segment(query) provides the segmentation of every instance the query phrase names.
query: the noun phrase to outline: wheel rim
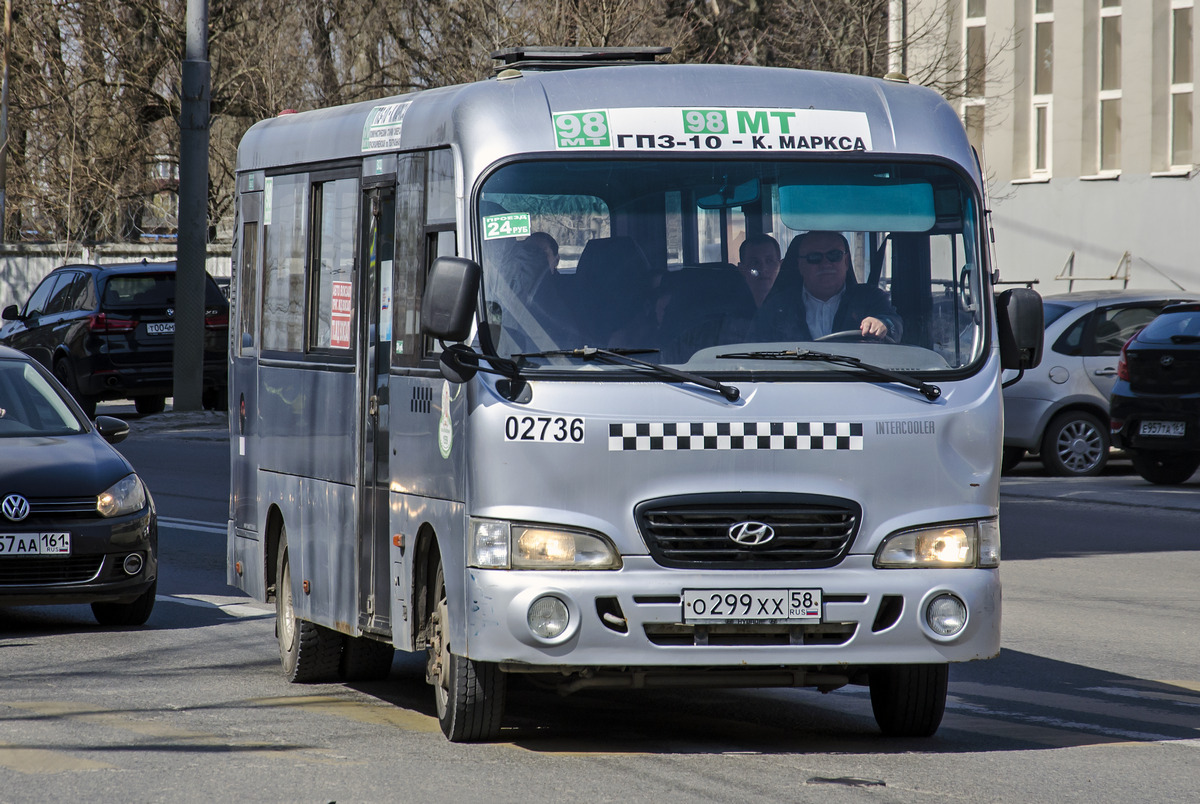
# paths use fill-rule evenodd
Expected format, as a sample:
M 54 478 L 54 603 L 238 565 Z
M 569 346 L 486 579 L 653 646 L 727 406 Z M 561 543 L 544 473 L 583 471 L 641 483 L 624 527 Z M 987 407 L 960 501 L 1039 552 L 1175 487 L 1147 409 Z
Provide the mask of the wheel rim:
M 1101 461 L 1103 441 L 1100 433 L 1090 423 L 1080 420 L 1069 422 L 1059 433 L 1057 443 L 1057 454 L 1064 467 L 1073 472 L 1085 472 L 1094 468 Z
M 437 712 L 439 719 L 443 718 L 447 711 L 450 690 L 449 669 L 450 659 L 448 641 L 446 637 L 444 625 L 448 617 L 447 603 L 443 592 L 431 619 L 430 640 L 427 661 L 427 679 L 434 687 Z
M 277 614 L 280 632 L 280 640 L 286 651 L 290 652 L 295 641 L 294 636 L 296 628 L 295 614 L 291 599 L 290 566 L 285 556 L 283 567 L 283 571 L 279 580 L 279 588 L 277 592 L 277 599 L 279 603 L 279 610 Z

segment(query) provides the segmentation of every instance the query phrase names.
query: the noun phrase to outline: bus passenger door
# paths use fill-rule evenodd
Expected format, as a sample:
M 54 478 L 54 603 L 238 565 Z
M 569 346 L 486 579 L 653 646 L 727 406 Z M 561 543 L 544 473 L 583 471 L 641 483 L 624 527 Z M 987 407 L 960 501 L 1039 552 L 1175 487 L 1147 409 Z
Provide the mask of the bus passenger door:
M 359 628 L 382 635 L 391 635 L 389 570 L 390 542 L 389 499 L 390 473 L 388 444 L 389 416 L 388 382 L 392 339 L 392 272 L 394 253 L 395 187 L 377 186 L 364 191 L 362 222 L 362 264 L 360 332 L 359 369 L 361 406 L 359 480 L 361 496 L 358 548 Z
M 230 517 L 233 526 L 228 547 L 232 560 L 227 562 L 228 582 L 259 600 L 266 600 L 266 556 L 257 518 L 257 406 L 259 335 L 259 290 L 264 238 L 263 225 L 263 179 L 260 172 L 239 177 L 239 220 L 232 286 L 234 315 L 229 323 L 231 357 L 228 380 L 231 439 L 231 478 Z

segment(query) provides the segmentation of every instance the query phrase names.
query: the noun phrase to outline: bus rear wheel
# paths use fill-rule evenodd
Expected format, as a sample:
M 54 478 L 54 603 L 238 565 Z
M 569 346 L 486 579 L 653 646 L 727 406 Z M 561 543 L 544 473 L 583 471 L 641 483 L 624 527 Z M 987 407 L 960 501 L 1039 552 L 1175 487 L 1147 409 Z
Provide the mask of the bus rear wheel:
M 296 617 L 294 608 L 286 530 L 281 530 L 278 551 L 276 582 L 276 631 L 284 675 L 292 683 L 332 682 L 338 680 L 343 643 L 342 634 Z
M 437 602 L 432 612 L 429 631 L 430 637 L 426 673 L 427 680 L 434 688 L 437 715 L 443 733 L 451 742 L 468 742 L 492 739 L 499 735 L 506 694 L 506 678 L 495 663 L 475 661 L 452 653 L 448 633 L 448 609 L 443 567 L 439 564 L 436 576 Z
M 873 667 L 869 674 L 869 687 L 873 713 L 882 732 L 888 737 L 929 737 L 936 732 L 944 714 L 948 685 L 948 664 L 926 664 L 922 665 L 889 665 Z

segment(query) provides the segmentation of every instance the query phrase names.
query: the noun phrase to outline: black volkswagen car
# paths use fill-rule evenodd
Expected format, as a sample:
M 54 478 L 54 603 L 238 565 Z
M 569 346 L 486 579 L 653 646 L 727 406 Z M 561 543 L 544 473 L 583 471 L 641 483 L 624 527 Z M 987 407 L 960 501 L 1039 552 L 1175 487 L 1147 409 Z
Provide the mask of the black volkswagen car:
M 35 357 L 69 389 L 89 417 L 94 416 L 97 402 L 104 399 L 132 399 L 139 414 L 160 413 L 173 390 L 176 287 L 174 262 L 151 263 L 144 261 L 132 264 L 59 266 L 44 278 L 21 309 L 12 304 L 3 310 L 4 327 L 0 328 L 0 342 Z M 226 366 L 229 302 L 211 276 L 206 276 L 204 340 L 203 406 L 212 409 L 222 408 L 226 399 Z
M 65 390 L 40 364 L 21 352 L 0 346 L 0 606 L 90 603 L 95 618 L 103 625 L 139 625 L 147 621 L 155 602 L 157 573 L 157 517 L 150 494 L 127 460 L 111 446 L 129 434 L 126 423 L 103 415 L 92 424 Z
M 1178 484 L 1187 481 L 1200 467 L 1200 303 L 1189 302 L 1169 306 L 1124 345 L 1117 368 L 1118 377 L 1111 400 L 1111 426 L 1113 444 L 1126 449 L 1137 472 L 1145 479 L 1156 484 Z

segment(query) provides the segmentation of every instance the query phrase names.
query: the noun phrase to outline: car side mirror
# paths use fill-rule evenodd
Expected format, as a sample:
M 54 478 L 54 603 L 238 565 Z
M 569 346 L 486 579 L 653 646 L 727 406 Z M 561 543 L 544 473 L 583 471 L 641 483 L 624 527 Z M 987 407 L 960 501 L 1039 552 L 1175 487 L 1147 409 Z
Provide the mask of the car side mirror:
M 130 431 L 129 425 L 124 421 L 114 417 L 101 415 L 95 418 L 95 427 L 102 437 L 110 444 L 117 444 L 124 440 L 128 435 Z
M 444 256 L 436 259 L 430 269 L 421 306 L 421 325 L 423 333 L 443 341 L 463 342 L 469 337 L 474 320 L 481 278 L 481 268 L 478 263 L 465 258 Z
M 5 307 L 0 315 L 4 321 L 19 320 L 20 311 L 18 305 L 10 305 Z
M 996 298 L 996 307 L 1002 368 L 1023 371 L 1037 367 L 1040 363 L 1043 349 L 1044 333 L 1044 312 L 1040 294 L 1028 288 L 1013 288 L 1000 293 Z

